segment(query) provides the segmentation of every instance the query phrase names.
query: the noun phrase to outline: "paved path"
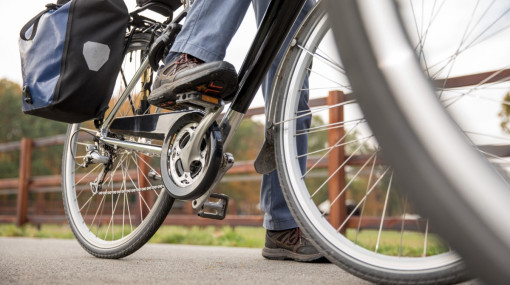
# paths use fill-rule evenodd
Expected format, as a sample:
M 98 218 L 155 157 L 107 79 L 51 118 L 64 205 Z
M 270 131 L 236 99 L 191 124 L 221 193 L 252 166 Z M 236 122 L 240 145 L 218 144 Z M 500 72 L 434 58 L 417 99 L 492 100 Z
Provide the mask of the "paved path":
M 118 260 L 107 260 L 95 258 L 84 251 L 75 240 L 36 239 L 20 238 L 0 238 L 0 284 L 150 284 L 278 284 L 371 284 L 349 274 L 332 264 L 306 264 L 287 261 L 271 261 L 263 259 L 258 249 L 152 244 L 145 245 L 141 250 L 126 258 Z

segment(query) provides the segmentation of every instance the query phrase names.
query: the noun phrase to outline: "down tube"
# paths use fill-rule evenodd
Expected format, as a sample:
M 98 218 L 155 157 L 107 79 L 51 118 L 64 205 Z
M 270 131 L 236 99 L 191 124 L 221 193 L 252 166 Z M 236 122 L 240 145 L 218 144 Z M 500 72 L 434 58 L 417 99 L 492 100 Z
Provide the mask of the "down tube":
M 239 73 L 239 85 L 235 97 L 220 126 L 225 141 L 224 146 L 228 145 L 231 130 L 236 128 L 242 118 L 248 109 L 255 95 L 278 52 L 282 46 L 293 24 L 297 18 L 306 0 L 272 0 L 264 16 L 255 38 L 252 44 Z

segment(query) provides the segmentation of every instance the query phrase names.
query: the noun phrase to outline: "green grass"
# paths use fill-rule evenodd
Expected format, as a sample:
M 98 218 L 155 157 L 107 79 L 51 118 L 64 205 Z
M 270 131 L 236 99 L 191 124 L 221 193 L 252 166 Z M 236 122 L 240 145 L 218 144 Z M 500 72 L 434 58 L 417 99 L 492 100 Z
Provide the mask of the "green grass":
M 404 232 L 402 236 L 398 231 L 383 231 L 380 239 L 378 252 L 386 255 L 418 257 L 424 254 L 425 235 L 417 232 Z M 356 230 L 347 230 L 347 237 L 352 241 L 374 252 L 378 237 L 378 231 L 374 230 L 364 230 L 359 232 L 356 239 Z M 429 234 L 427 238 L 427 246 L 426 255 L 429 256 L 438 254 L 449 250 L 447 245 L 435 234 Z
M 264 245 L 265 230 L 263 228 L 243 227 L 237 227 L 233 228 L 227 226 L 219 228 L 213 227 L 209 227 L 201 228 L 197 227 L 165 226 L 160 228 L 150 241 L 156 243 L 186 244 L 199 245 L 230 246 L 228 247 L 241 247 L 262 248 Z
M 35 226 L 31 225 L 26 225 L 21 227 L 17 227 L 13 224 L 0 224 L 0 236 L 7 237 L 22 237 L 45 238 L 72 239 L 75 238 L 74 237 L 68 225 L 41 225 L 39 228 Z
M 241 247 L 262 248 L 264 244 L 265 231 L 263 228 L 251 227 L 215 227 L 211 226 L 207 227 L 162 226 L 149 242 L 156 243 L 186 244 L 195 245 L 218 246 Z M 12 224 L 0 224 L 0 236 L 7 237 L 22 237 L 45 238 L 74 239 L 74 237 L 71 230 L 68 225 L 41 225 L 39 229 L 33 225 L 25 225 L 21 227 L 17 227 Z M 121 238 L 120 226 L 115 231 L 115 237 Z M 105 233 L 106 229 L 100 228 L 99 233 Z
M 204 227 L 162 226 L 149 242 L 154 243 L 161 243 L 215 246 L 240 247 L 260 248 L 264 247 L 265 229 L 258 227 L 212 227 L 214 226 Z M 399 232 L 391 231 L 384 231 L 382 234 L 378 252 L 388 255 L 398 256 L 400 253 L 404 256 L 422 256 L 423 252 L 424 238 L 423 234 L 415 232 L 404 232 L 402 239 L 402 249 L 400 245 L 401 236 Z M 51 238 L 70 239 L 74 237 L 68 225 L 41 225 L 39 229 L 35 226 L 31 225 L 26 225 L 22 227 L 17 227 L 12 224 L 0 224 L 0 236 L 17 237 Z M 359 233 L 356 240 L 356 232 L 353 230 L 347 230 L 347 237 L 352 241 L 370 250 L 374 251 L 378 235 L 378 232 L 374 230 L 364 230 Z M 435 235 L 429 233 L 427 247 L 427 255 L 434 255 L 448 250 L 448 247 Z M 119 227 L 115 229 L 115 237 L 121 237 L 121 229 Z M 105 233 L 106 228 L 98 230 Z

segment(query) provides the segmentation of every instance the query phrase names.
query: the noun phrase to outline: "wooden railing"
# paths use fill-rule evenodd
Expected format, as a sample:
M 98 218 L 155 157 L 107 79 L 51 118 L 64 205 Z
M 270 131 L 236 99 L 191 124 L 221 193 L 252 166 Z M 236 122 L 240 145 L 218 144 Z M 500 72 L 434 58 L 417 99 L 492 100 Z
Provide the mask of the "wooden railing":
M 15 223 L 20 226 L 28 222 L 35 224 L 50 223 L 66 223 L 66 217 L 62 214 L 39 214 L 44 206 L 45 202 L 41 193 L 61 191 L 61 175 L 41 176 L 31 176 L 31 165 L 32 151 L 38 148 L 65 144 L 65 134 L 49 138 L 31 139 L 25 138 L 18 142 L 0 144 L 0 152 L 20 151 L 20 166 L 18 178 L 0 179 L 0 195 L 11 193 L 16 190 L 17 197 L 16 214 L 0 214 L 0 223 Z M 175 225 L 193 225 L 204 226 L 208 225 L 255 226 L 262 226 L 263 215 L 242 215 L 230 214 L 222 221 L 206 219 L 193 215 L 189 206 L 187 214 L 172 214 L 168 216 L 164 223 Z M 342 146 L 334 148 L 327 157 L 319 160 L 309 157 L 308 161 L 309 165 L 322 169 L 327 169 L 331 178 L 328 182 L 329 199 L 334 201 L 346 184 L 345 170 L 337 171 L 339 165 L 343 164 L 346 159 L 345 150 Z M 329 217 L 333 226 L 339 227 L 341 222 L 347 218 L 347 211 L 345 205 L 345 195 L 341 195 L 339 200 L 331 206 Z M 328 97 L 309 100 L 309 106 L 313 108 L 328 105 L 338 105 L 346 100 L 351 100 L 340 91 L 330 91 Z M 235 163 L 223 179 L 228 180 L 233 174 L 237 175 L 241 174 L 252 175 L 256 174 L 252 161 L 242 161 Z M 378 228 L 381 224 L 380 218 L 363 217 L 361 224 L 357 217 L 352 217 L 347 223 L 346 227 Z M 345 133 L 344 127 L 328 129 L 328 145 L 335 145 Z M 329 108 L 329 116 L 330 124 L 343 121 L 343 107 Z M 350 157 L 346 164 L 353 166 L 361 166 L 366 162 L 367 158 L 364 154 Z M 34 214 L 27 213 L 29 197 L 31 193 L 37 194 L 36 208 L 40 209 Z M 405 220 L 406 229 L 424 230 L 423 221 L 417 220 Z M 402 227 L 402 219 L 386 218 L 383 222 L 385 228 Z M 264 114 L 264 107 L 249 109 L 245 119 L 257 115 Z
M 5 209 L 0 209 L 0 223 L 4 222 L 15 223 L 19 225 L 29 222 L 37 224 L 42 223 L 64 223 L 66 220 L 64 215 L 51 215 L 27 214 L 29 197 L 30 193 L 38 193 L 37 205 L 39 209 L 45 206 L 41 193 L 61 191 L 61 175 L 45 176 L 31 176 L 31 161 L 33 149 L 64 144 L 65 135 L 60 135 L 47 138 L 33 139 L 25 138 L 20 141 L 0 144 L 0 153 L 20 151 L 20 166 L 18 178 L 0 179 L 0 196 L 10 194 L 17 194 L 15 213 L 5 214 Z M 188 225 L 241 225 L 260 226 L 262 222 L 262 215 L 228 215 L 226 219 L 222 221 L 211 220 L 199 218 L 194 215 L 168 215 L 165 224 Z M 337 197 L 339 192 L 345 187 L 345 171 L 335 171 L 346 160 L 344 147 L 339 147 L 330 152 L 327 159 L 322 159 L 315 167 L 327 169 L 331 178 L 328 182 L 330 200 Z M 439 88 L 454 88 L 506 81 L 510 80 L 510 69 L 501 70 L 456 77 L 445 80 L 439 79 L 434 82 Z M 335 105 L 350 98 L 338 91 L 330 91 L 328 97 L 309 100 L 309 107 L 315 107 L 330 105 Z M 414 229 L 419 230 L 424 228 L 422 220 L 411 219 L 403 221 L 399 218 L 385 218 L 382 223 L 384 228 L 400 227 L 405 224 L 406 229 Z M 346 217 L 345 200 L 345 194 L 343 199 L 332 205 L 330 212 L 330 222 L 336 226 Z M 236 162 L 223 179 L 228 180 L 230 174 L 244 174 L 251 175 L 256 173 L 252 161 Z M 328 131 L 328 144 L 333 146 L 344 133 L 344 128 L 333 128 Z M 330 125 L 343 120 L 343 108 L 329 108 Z M 381 225 L 381 218 L 373 219 L 364 217 L 360 224 L 366 228 L 375 228 Z M 347 161 L 347 165 L 361 165 L 368 159 L 362 155 L 352 157 Z M 264 107 L 249 109 L 245 118 L 264 114 Z M 352 217 L 347 223 L 347 227 L 358 226 L 360 221 L 356 217 Z M 317 162 L 309 158 L 309 164 Z M 495 146 L 486 146 L 494 151 Z
M 4 152 L 20 151 L 20 166 L 18 178 L 0 179 L 0 195 L 4 195 L 8 193 L 12 194 L 13 190 L 17 190 L 16 214 L 0 214 L 0 222 L 16 223 L 18 225 L 22 225 L 28 222 L 36 224 L 45 223 L 63 223 L 67 220 L 64 215 L 51 215 L 27 214 L 30 193 L 37 193 L 54 192 L 60 191 L 61 185 L 61 175 L 41 176 L 31 176 L 31 162 L 33 150 L 43 147 L 63 145 L 65 141 L 65 135 L 52 136 L 54 137 L 36 139 L 24 138 L 18 142 L 12 142 L 0 144 L 0 153 Z M 228 215 L 226 219 L 222 221 L 203 219 L 196 216 L 187 214 L 185 215 L 169 215 L 165 223 L 167 224 L 186 225 L 236 225 L 259 226 L 262 224 L 263 215 Z M 244 174 L 251 175 L 256 174 L 252 161 L 241 161 L 234 164 L 225 177 L 226 181 L 233 174 Z M 310 107 L 314 107 L 323 106 L 329 104 L 335 104 L 336 100 L 342 100 L 343 94 L 337 91 L 331 91 L 328 97 L 324 98 L 312 99 L 309 103 Z M 341 173 L 331 180 L 329 184 L 330 189 L 338 189 L 345 180 L 345 173 Z M 251 108 L 246 114 L 245 118 L 264 114 L 264 107 Z M 334 138 L 343 132 L 343 128 L 339 128 L 329 131 L 329 136 Z M 324 159 L 315 167 L 322 168 L 328 168 L 329 159 Z M 336 118 L 333 114 L 335 111 L 343 108 L 332 108 L 331 115 L 337 120 L 341 120 L 341 116 Z M 337 158 L 331 161 L 336 164 L 340 153 L 332 152 Z M 332 211 L 339 212 L 343 210 L 333 206 Z M 353 159 L 351 163 L 356 163 L 357 159 Z M 316 163 L 312 158 L 309 163 Z M 38 202 L 44 204 L 39 198 Z M 360 156 L 358 160 L 364 160 Z M 334 191 L 331 195 L 336 195 Z M 39 205 L 39 208 L 44 206 Z

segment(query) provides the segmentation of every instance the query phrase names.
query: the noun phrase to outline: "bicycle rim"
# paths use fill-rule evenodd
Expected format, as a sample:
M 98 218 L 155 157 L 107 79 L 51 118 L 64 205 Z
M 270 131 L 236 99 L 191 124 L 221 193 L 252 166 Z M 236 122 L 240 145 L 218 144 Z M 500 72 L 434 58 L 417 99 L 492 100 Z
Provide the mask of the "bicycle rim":
M 144 154 L 119 148 L 110 150 L 114 155 L 111 169 L 104 178 L 103 188 L 97 194 L 92 191 L 90 183 L 95 181 L 101 174 L 106 165 L 102 164 L 92 164 L 85 168 L 78 166 L 87 152 L 86 146 L 94 144 L 94 138 L 98 134 L 92 121 L 69 125 L 63 159 L 63 196 L 68 220 L 77 239 L 88 252 L 95 256 L 105 258 L 121 258 L 134 252 L 149 240 L 164 220 L 174 201 L 163 188 L 159 169 L 160 157 L 150 157 Z M 139 67 L 148 50 L 150 35 L 144 34 L 135 34 L 130 40 L 125 57 L 110 104 L 110 110 L 127 86 L 129 80 Z M 145 95 L 142 81 L 134 89 L 116 114 L 115 118 L 137 115 L 156 111 L 153 107 L 146 108 L 141 102 Z M 160 141 L 128 136 L 122 139 L 160 145 Z M 152 71 L 148 70 L 141 80 L 149 80 Z M 102 146 L 99 154 L 106 155 L 108 146 Z
M 439 230 L 465 258 L 471 269 L 491 284 L 505 283 L 510 277 L 506 267 L 510 254 L 509 231 L 498 222 L 509 218 L 508 204 L 510 200 L 508 185 L 501 175 L 488 162 L 487 158 L 497 165 L 505 161 L 505 157 L 480 146 L 482 139 L 495 138 L 503 142 L 509 139 L 502 135 L 494 135 L 487 132 L 490 128 L 473 131 L 461 116 L 464 102 L 470 98 L 481 99 L 478 108 L 471 109 L 471 115 L 477 115 L 483 108 L 483 102 L 496 101 L 505 106 L 507 100 L 488 98 L 489 93 L 502 89 L 500 98 L 504 96 L 508 87 L 508 75 L 505 75 L 510 58 L 507 54 L 498 53 L 498 46 L 493 44 L 493 40 L 503 36 L 500 46 L 508 44 L 508 2 L 463 1 L 449 10 L 452 14 L 448 20 L 467 11 L 464 27 L 458 25 L 461 19 L 454 25 L 436 22 L 442 30 L 457 30 L 460 41 L 454 44 L 453 54 L 434 59 L 434 54 L 424 43 L 429 40 L 426 36 L 433 28 L 430 20 L 444 12 L 442 2 L 430 1 L 431 7 L 425 13 L 402 12 L 405 7 L 416 8 L 415 2 L 399 3 L 399 11 L 391 1 L 336 3 L 332 0 L 329 7 L 341 15 L 333 23 L 339 39 L 338 43 L 352 84 L 359 95 L 359 100 L 368 120 L 400 177 L 402 185 L 412 188 L 413 199 L 436 223 Z M 461 66 L 467 62 L 480 59 L 479 47 L 485 50 L 482 63 Z M 356 27 L 350 31 L 343 29 L 345 22 L 338 20 L 342 18 Z M 479 75 L 467 83 L 463 73 Z M 420 21 L 407 21 L 406 16 L 415 14 Z M 423 31 L 420 36 L 413 35 L 413 31 Z M 424 74 L 433 80 L 434 89 Z M 451 84 L 460 78 L 463 83 Z M 371 85 L 363 84 L 364 80 L 370 80 Z M 455 123 L 445 110 L 456 119 Z M 445 44 L 450 40 L 443 37 Z
M 282 186 L 290 208 L 304 232 L 308 234 L 327 257 L 339 266 L 360 277 L 379 283 L 449 283 L 465 279 L 464 268 L 459 256 L 433 231 L 426 218 L 418 216 L 414 207 L 407 199 L 407 193 L 394 184 L 392 167 L 383 160 L 378 143 L 357 104 L 357 100 L 344 73 L 342 64 L 331 45 L 333 38 L 321 1 L 303 24 L 285 58 L 277 78 L 285 78 L 276 83 L 274 91 L 284 95 L 278 98 L 275 117 L 277 162 Z M 303 90 L 303 82 L 309 77 L 309 87 L 305 86 L 312 100 L 329 95 L 329 105 L 317 107 L 304 111 L 299 110 L 299 95 Z M 299 152 L 296 137 L 308 135 L 308 144 L 306 153 Z M 304 129 L 297 127 L 299 118 L 311 117 L 311 126 Z M 301 171 L 299 160 L 307 159 L 307 171 Z

